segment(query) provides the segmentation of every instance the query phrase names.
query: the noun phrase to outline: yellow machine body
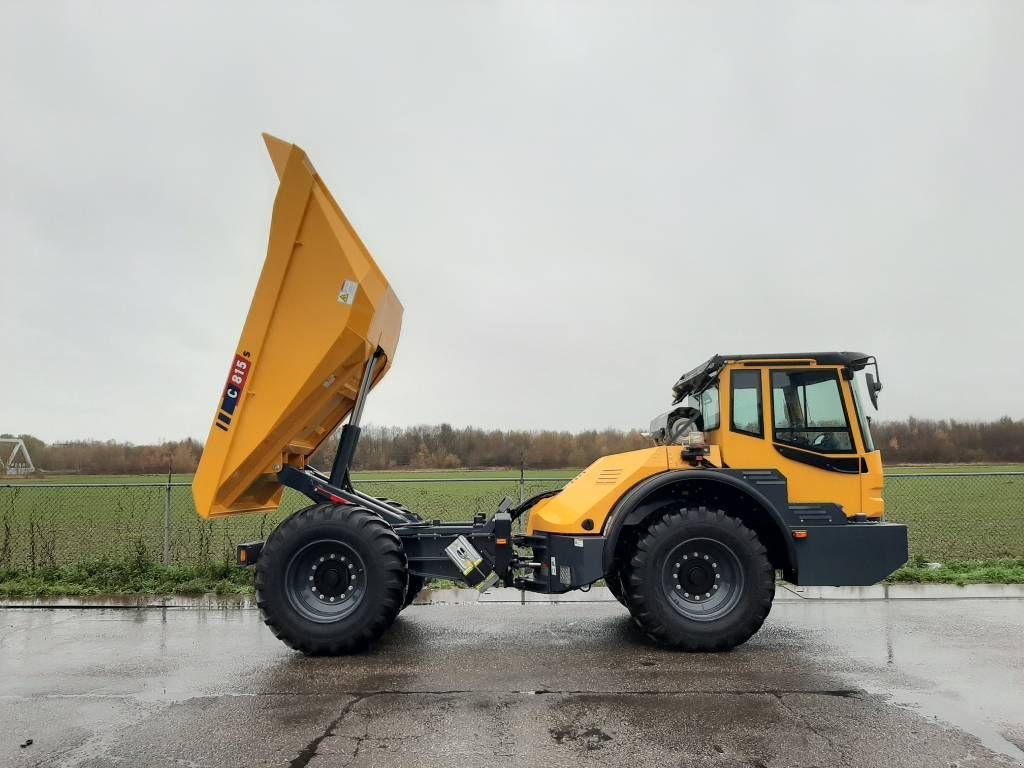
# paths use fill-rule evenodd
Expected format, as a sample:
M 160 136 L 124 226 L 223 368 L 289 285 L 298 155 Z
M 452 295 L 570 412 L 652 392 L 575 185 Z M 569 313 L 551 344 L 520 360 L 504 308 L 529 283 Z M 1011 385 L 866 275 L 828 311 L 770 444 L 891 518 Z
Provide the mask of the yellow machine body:
M 558 495 L 539 502 L 530 512 L 528 533 L 554 533 L 584 536 L 602 533 L 614 506 L 632 487 L 659 473 L 711 466 L 738 469 L 778 469 L 786 478 L 790 504 L 828 501 L 841 507 L 847 518 L 879 519 L 884 515 L 882 458 L 880 452 L 869 447 L 856 416 L 860 405 L 853 396 L 853 381 L 843 378 L 841 366 L 821 365 L 810 359 L 727 362 L 718 377 L 717 388 L 720 414 L 718 426 L 703 433 L 708 452 L 698 461 L 685 461 L 680 445 L 665 445 L 602 457 L 581 472 Z M 846 417 L 853 448 L 842 453 L 810 452 L 789 447 L 788 456 L 781 453 L 774 437 L 775 409 L 784 406 L 773 397 L 761 397 L 760 430 L 739 430 L 732 427 L 732 376 L 738 371 L 754 371 L 760 378 L 760 393 L 772 392 L 771 371 L 834 371 Z M 857 471 L 840 472 L 807 463 L 807 459 L 819 460 L 857 462 Z
M 257 593 L 264 622 L 291 647 L 315 655 L 359 652 L 376 639 L 431 580 L 455 580 L 485 590 L 496 584 L 542 594 L 560 594 L 604 581 L 647 635 L 667 647 L 698 651 L 722 651 L 743 642 L 760 628 L 773 598 L 776 571 L 798 586 L 877 584 L 908 560 L 907 527 L 882 521 L 882 467 L 861 402 L 864 391 L 874 406 L 881 388 L 875 357 L 855 352 L 716 355 L 681 376 L 673 387 L 673 407 L 650 424 L 653 447 L 600 458 L 563 488 L 542 492 L 466 521 L 428 520 L 399 503 L 362 492 L 351 479 L 368 392 L 391 367 L 404 312 L 392 288 L 301 149 L 265 135 L 279 182 L 265 260 L 192 487 L 198 513 L 205 518 L 278 509 L 286 486 L 312 502 L 272 530 L 267 540 L 239 543 L 236 562 L 257 569 Z M 309 465 L 309 456 L 346 419 L 329 473 Z M 515 526 L 526 519 L 526 534 Z
M 375 385 L 391 366 L 399 338 L 403 309 L 392 288 L 301 148 L 265 134 L 264 138 L 279 179 L 266 258 L 214 418 L 193 485 L 196 509 L 204 517 L 277 510 L 283 491 L 276 474 L 286 465 L 301 469 L 312 452 L 352 410 L 366 364 L 379 348 L 385 357 L 374 378 Z

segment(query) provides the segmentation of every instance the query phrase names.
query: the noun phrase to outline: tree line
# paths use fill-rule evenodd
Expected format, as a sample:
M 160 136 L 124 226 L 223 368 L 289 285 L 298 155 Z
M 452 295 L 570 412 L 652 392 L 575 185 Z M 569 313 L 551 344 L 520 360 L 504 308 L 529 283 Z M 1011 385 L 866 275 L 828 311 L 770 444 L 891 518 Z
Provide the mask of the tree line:
M 363 470 L 418 469 L 500 468 L 527 466 L 532 469 L 548 469 L 585 466 L 600 456 L 650 446 L 650 441 L 637 431 L 605 430 L 576 432 L 508 430 L 485 430 L 472 427 L 458 428 L 444 424 L 407 427 L 367 427 L 362 430 L 354 468 Z M 312 457 L 311 463 L 319 467 L 330 466 L 337 448 L 337 434 L 323 444 Z
M 557 431 L 487 430 L 473 427 L 457 428 L 446 424 L 405 427 L 364 427 L 354 467 L 363 470 L 517 468 L 522 465 L 531 470 L 584 467 L 600 456 L 650 446 L 650 441 L 639 432 L 609 429 L 578 432 Z M 915 419 L 875 423 L 872 428 L 876 446 L 882 450 L 885 463 L 939 463 L 1024 462 L 1024 421 L 1007 417 L 991 422 Z M 164 473 L 187 474 L 195 471 L 202 452 L 202 443 L 192 439 L 139 446 L 127 442 L 86 440 L 48 444 L 32 435 L 17 435 L 23 439 L 37 468 L 45 472 L 75 472 L 85 474 L 141 474 Z M 329 467 L 337 448 L 337 433 L 323 443 L 310 460 L 315 467 Z
M 987 463 L 1024 462 L 1024 419 L 1018 420 L 1004 417 L 992 422 L 978 422 L 954 420 L 937 420 L 910 418 L 904 421 L 879 422 L 872 425 L 872 433 L 877 447 L 882 450 L 883 460 L 887 463 Z
M 48 444 L 42 440 L 30 434 L 14 435 L 4 434 L 0 437 L 20 437 L 24 442 L 38 472 L 124 475 L 165 473 L 186 474 L 195 472 L 203 447 L 202 442 L 190 439 L 151 445 L 135 445 L 129 442 L 90 440 L 80 440 Z

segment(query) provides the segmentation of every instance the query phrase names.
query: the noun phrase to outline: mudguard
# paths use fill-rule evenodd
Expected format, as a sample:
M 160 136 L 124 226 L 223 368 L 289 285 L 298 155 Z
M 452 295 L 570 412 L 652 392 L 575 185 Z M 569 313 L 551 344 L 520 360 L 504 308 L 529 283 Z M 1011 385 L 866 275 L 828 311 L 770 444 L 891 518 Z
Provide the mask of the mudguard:
M 655 492 L 670 485 L 701 480 L 728 485 L 744 493 L 761 508 L 778 530 L 783 542 L 789 564 L 797 563 L 796 551 L 786 520 L 788 508 L 785 479 L 776 470 L 750 470 L 688 469 L 669 471 L 655 475 L 634 486 L 620 498 L 605 523 L 604 534 L 606 541 L 603 553 L 603 563 L 605 574 L 612 569 L 619 538 L 625 525 L 638 523 L 654 510 L 644 508 L 644 501 Z

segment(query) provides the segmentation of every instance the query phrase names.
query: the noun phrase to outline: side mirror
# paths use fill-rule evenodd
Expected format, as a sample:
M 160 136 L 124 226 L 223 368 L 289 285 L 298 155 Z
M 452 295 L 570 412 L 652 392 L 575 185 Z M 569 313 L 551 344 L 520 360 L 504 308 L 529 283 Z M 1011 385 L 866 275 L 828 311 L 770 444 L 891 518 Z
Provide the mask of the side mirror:
M 878 411 L 878 394 L 882 389 L 882 385 L 880 381 L 876 380 L 875 376 L 868 371 L 865 375 L 865 379 L 869 397 L 874 408 Z

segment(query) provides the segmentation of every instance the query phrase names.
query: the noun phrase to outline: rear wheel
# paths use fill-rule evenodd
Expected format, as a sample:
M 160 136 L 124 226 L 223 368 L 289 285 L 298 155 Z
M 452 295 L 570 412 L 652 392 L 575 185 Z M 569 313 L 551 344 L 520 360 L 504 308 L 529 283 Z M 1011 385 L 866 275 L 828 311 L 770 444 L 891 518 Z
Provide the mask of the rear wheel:
M 264 621 L 277 637 L 291 647 L 311 655 L 336 655 L 361 651 L 387 631 L 404 604 L 406 589 L 406 559 L 400 539 L 384 521 L 367 509 L 358 506 L 321 504 L 300 510 L 277 527 L 268 538 L 256 566 L 256 596 Z
M 623 572 L 623 583 L 627 604 L 636 623 L 654 640 L 669 647 L 690 651 L 723 651 L 742 644 L 759 629 L 769 612 L 774 595 L 774 573 L 764 546 L 753 531 L 723 512 L 698 508 L 670 512 L 658 518 L 636 539 L 630 559 Z
M 428 582 L 427 578 L 415 574 L 409 573 L 405 599 L 403 605 L 403 609 L 411 605 L 417 595 L 421 592 Z M 402 504 L 389 498 L 377 497 L 377 500 L 403 512 L 411 515 L 418 520 L 422 520 L 420 516 L 410 510 Z

